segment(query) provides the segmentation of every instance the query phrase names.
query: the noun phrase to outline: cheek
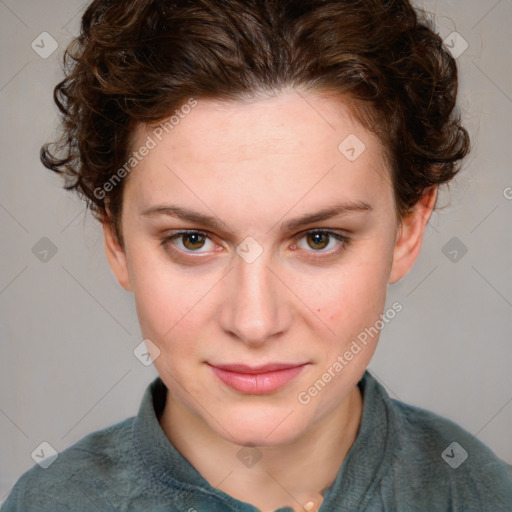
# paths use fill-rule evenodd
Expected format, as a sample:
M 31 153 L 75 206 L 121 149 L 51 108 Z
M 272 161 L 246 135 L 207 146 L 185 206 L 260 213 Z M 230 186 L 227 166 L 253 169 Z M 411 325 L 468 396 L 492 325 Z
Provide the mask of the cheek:
M 304 303 L 313 311 L 316 317 L 320 319 L 336 333 L 337 337 L 342 337 L 354 335 L 354 331 L 364 329 L 369 323 L 373 323 L 382 311 L 385 305 L 387 286 L 387 266 L 371 259 L 356 265 L 341 265 L 338 270 L 328 272 L 320 276 L 303 277 L 297 282 L 298 290 L 297 295 L 301 298 L 305 297 Z
M 200 304 L 201 298 L 207 294 L 209 288 L 207 280 L 199 279 L 188 272 L 170 271 L 170 265 L 159 258 L 151 259 L 140 253 L 135 252 L 132 257 L 130 272 L 133 291 L 140 325 L 143 336 L 150 339 L 159 345 L 171 339 L 177 340 L 184 331 L 188 332 L 190 337 L 194 322 L 194 312 Z
M 175 275 L 169 277 L 157 279 L 148 272 L 143 280 L 138 280 L 138 286 L 134 290 L 138 317 L 141 331 L 143 338 L 151 340 L 159 349 L 159 356 L 153 362 L 158 374 L 167 378 L 166 383 L 176 395 L 181 395 L 181 385 L 176 389 L 175 380 L 183 384 L 187 383 L 187 388 L 191 393 L 195 387 L 194 379 L 190 380 L 192 367 L 188 362 L 196 362 L 195 355 L 200 348 L 201 332 L 201 316 L 205 314 L 201 310 L 200 293 L 196 290 L 191 290 L 183 278 Z M 188 397 L 182 396 L 183 401 Z M 197 369 L 195 364 L 192 369 Z

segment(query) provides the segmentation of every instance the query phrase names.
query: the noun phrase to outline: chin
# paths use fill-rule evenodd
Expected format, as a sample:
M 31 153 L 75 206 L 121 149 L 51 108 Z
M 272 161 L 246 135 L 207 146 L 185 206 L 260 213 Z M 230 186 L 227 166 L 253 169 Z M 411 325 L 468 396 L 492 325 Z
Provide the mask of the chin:
M 228 441 L 237 445 L 244 446 L 254 446 L 265 447 L 287 445 L 300 435 L 305 423 L 296 424 L 297 418 L 292 421 L 285 419 L 289 413 L 288 412 L 272 418 L 260 416 L 252 420 L 247 417 L 241 421 L 235 422 L 232 418 L 228 424 L 228 433 L 216 425 L 215 429 L 219 435 Z

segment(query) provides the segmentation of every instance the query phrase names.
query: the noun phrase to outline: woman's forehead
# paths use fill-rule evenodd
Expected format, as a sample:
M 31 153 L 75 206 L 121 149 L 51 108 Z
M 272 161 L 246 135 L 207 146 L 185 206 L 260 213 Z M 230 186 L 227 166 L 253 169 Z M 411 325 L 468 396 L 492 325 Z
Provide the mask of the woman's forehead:
M 377 203 L 392 201 L 392 188 L 388 170 L 378 141 L 341 108 L 340 113 L 334 112 L 335 101 L 296 95 L 252 105 L 222 104 L 218 110 L 211 101 L 202 108 L 201 103 L 172 130 L 163 134 L 154 127 L 139 131 L 133 147 L 148 145 L 152 148 L 137 167 L 125 190 L 126 200 L 136 202 L 140 211 L 178 201 L 183 205 L 201 206 L 198 196 L 211 205 L 228 204 L 233 211 L 247 210 L 248 205 L 253 204 L 253 216 L 257 218 L 256 209 L 278 212 L 300 201 L 302 210 L 313 211 L 327 204 L 355 202 Z M 223 124 L 224 115 L 230 118 Z
M 131 147 L 135 151 L 146 144 L 153 146 L 147 158 L 154 161 L 171 158 L 175 161 L 185 158 L 188 163 L 208 165 L 212 173 L 216 165 L 233 165 L 256 161 L 260 167 L 257 173 L 262 174 L 269 170 L 269 164 L 281 161 L 287 165 L 291 164 L 299 170 L 305 165 L 328 169 L 342 157 L 352 163 L 367 150 L 377 158 L 380 148 L 376 137 L 368 131 L 350 114 L 350 109 L 344 101 L 331 98 L 325 98 L 311 93 L 307 95 L 294 93 L 250 103 L 229 103 L 198 100 L 196 107 L 187 114 L 173 117 L 178 121 L 172 124 L 165 120 L 153 125 L 140 125 L 133 135 Z

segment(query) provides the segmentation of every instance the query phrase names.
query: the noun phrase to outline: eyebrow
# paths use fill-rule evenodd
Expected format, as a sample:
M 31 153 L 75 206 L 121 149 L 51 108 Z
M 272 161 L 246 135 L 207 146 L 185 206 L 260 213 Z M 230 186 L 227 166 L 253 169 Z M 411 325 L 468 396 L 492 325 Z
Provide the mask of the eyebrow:
M 369 203 L 362 201 L 355 202 L 348 202 L 338 203 L 313 213 L 308 213 L 298 217 L 281 223 L 281 231 L 292 231 L 310 224 L 353 213 L 372 212 L 373 208 Z M 176 205 L 171 204 L 169 205 L 156 205 L 144 210 L 140 212 L 140 216 L 152 216 L 163 215 L 173 217 L 203 225 L 211 229 L 218 230 L 223 229 L 232 234 L 232 231 L 221 221 L 219 222 L 216 217 L 208 215 Z

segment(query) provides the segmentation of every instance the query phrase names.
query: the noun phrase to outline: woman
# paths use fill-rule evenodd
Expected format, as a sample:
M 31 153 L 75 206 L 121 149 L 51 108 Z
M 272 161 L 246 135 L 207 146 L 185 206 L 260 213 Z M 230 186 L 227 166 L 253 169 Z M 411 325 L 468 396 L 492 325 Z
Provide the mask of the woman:
M 438 187 L 454 178 L 470 144 L 456 112 L 457 67 L 441 40 L 406 0 L 337 1 L 333 0 L 199 0 L 114 2 L 95 0 L 83 15 L 81 33 L 68 50 L 67 78 L 56 87 L 56 101 L 62 111 L 64 134 L 57 147 L 43 147 L 42 163 L 68 178 L 66 186 L 82 195 L 103 226 L 107 259 L 121 286 L 133 292 L 147 352 L 160 375 L 147 389 L 137 416 L 91 434 L 58 455 L 45 469 L 36 466 L 21 477 L 2 510 L 148 510 L 197 511 L 512 510 L 512 487 L 504 462 L 462 428 L 432 413 L 392 400 L 366 369 L 375 350 L 381 329 L 401 313 L 399 301 L 386 309 L 386 287 L 400 280 L 412 267 L 420 251 L 426 225 L 435 206 Z

